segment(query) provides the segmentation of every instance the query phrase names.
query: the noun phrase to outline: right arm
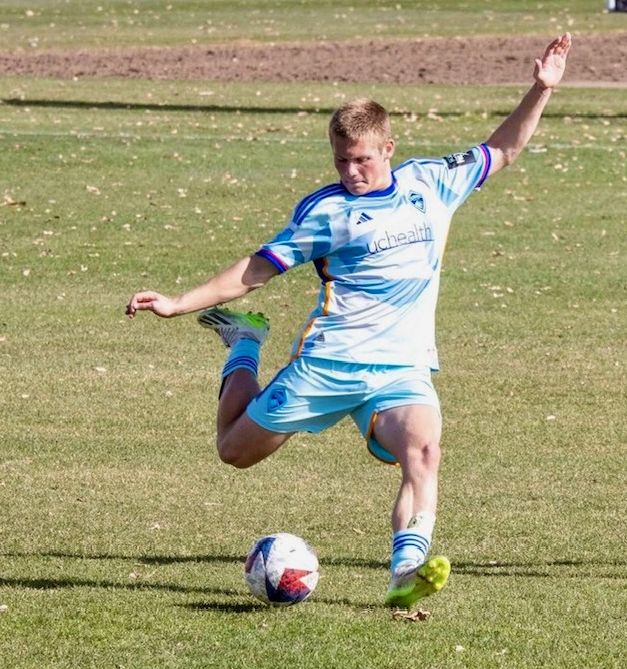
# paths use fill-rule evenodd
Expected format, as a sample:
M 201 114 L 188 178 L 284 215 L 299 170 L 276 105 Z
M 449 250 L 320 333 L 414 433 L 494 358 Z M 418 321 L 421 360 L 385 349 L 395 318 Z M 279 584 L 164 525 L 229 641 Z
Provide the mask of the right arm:
M 234 300 L 264 285 L 279 272 L 278 268 L 269 261 L 257 255 L 253 255 L 242 259 L 213 277 L 206 282 L 176 297 L 169 297 L 153 291 L 142 291 L 133 295 L 126 308 L 126 313 L 131 319 L 139 311 L 151 311 L 161 317 L 168 318 L 194 312 Z

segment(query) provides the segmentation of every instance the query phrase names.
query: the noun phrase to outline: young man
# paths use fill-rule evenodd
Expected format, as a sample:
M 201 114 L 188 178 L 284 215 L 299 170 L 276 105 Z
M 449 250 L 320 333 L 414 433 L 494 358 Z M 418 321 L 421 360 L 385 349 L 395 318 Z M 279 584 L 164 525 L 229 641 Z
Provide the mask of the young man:
M 395 147 L 387 111 L 373 100 L 355 100 L 340 107 L 331 118 L 328 132 L 339 182 L 319 189 L 299 202 L 287 227 L 261 248 L 194 289 L 172 299 L 150 290 L 133 295 L 125 312 L 131 317 L 144 309 L 166 318 L 206 309 L 198 317 L 200 324 L 217 332 L 230 350 L 223 372 L 217 421 L 217 445 L 220 459 L 239 468 L 251 467 L 278 449 L 294 432 L 320 432 L 349 414 L 365 436 L 370 453 L 385 462 L 399 464 L 403 476 L 392 513 L 393 536 L 390 583 L 385 603 L 406 609 L 445 586 L 451 567 L 445 556 L 427 559 L 436 517 L 441 426 L 439 403 L 430 376 L 438 367 L 434 328 L 442 256 L 452 214 L 483 181 L 515 160 L 532 136 L 553 89 L 561 81 L 572 39 L 568 33 L 554 40 L 535 64 L 533 85 L 517 107 L 485 143 L 438 160 L 412 159 L 392 169 L 391 162 Z M 263 391 L 257 381 L 259 350 L 270 331 L 265 316 L 215 308 L 265 285 L 271 278 L 307 261 L 313 262 L 321 281 L 318 303 L 295 341 L 290 362 Z

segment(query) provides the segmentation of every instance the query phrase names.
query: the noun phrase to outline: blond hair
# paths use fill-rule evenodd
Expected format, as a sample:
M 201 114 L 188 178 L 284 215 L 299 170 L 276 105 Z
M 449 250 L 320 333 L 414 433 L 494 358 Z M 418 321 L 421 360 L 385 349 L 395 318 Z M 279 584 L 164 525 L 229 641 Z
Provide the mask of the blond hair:
M 332 142 L 335 137 L 345 139 L 351 142 L 356 142 L 365 138 L 372 139 L 381 147 L 391 138 L 391 124 L 389 114 L 385 108 L 378 103 L 369 99 L 362 98 L 343 103 L 333 114 L 329 123 L 329 136 Z

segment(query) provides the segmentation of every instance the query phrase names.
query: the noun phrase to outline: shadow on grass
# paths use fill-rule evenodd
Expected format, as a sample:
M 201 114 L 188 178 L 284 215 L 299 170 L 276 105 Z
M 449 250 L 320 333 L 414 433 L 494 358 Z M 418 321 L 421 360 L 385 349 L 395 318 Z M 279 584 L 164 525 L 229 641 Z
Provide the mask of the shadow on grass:
M 274 611 L 279 612 L 293 607 L 290 606 L 269 606 L 263 603 L 257 602 L 252 602 L 248 604 L 232 604 L 216 602 L 198 602 L 178 605 L 181 608 L 193 611 L 202 612 L 218 612 L 239 614 L 263 611 Z M 366 611 L 367 610 L 388 609 L 389 607 L 383 603 L 363 603 L 343 598 L 322 598 L 314 594 L 308 602 L 331 605 L 339 605 Z
M 135 580 L 117 580 L 43 577 L 39 578 L 0 577 L 0 587 L 29 589 L 42 591 L 80 588 L 135 592 L 164 592 L 186 595 L 194 595 L 206 598 L 202 601 L 174 604 L 174 606 L 196 612 L 221 612 L 227 614 L 244 614 L 268 609 L 267 605 L 254 601 L 245 601 L 250 598 L 244 587 L 234 588 L 188 585 L 172 582 L 156 581 L 140 574 Z M 484 577 L 584 579 L 589 580 L 591 572 L 601 579 L 627 580 L 627 561 L 594 561 L 579 559 L 557 559 L 532 562 L 453 562 L 453 573 L 462 576 Z M 117 560 L 132 561 L 134 565 L 148 566 L 195 562 L 200 563 L 230 563 L 243 564 L 244 556 L 221 555 L 199 556 L 153 556 L 83 555 L 54 552 L 50 553 L 3 553 L 4 557 L 25 558 L 55 558 L 71 560 Z M 315 595 L 311 600 L 323 604 L 346 607 L 364 611 L 386 608 L 383 603 L 363 602 L 344 597 L 321 598 Z M 387 569 L 387 563 L 349 558 L 335 558 L 321 561 L 321 567 L 347 566 L 365 569 Z M 269 607 L 278 610 L 287 607 Z M 233 600 L 224 602 L 225 598 Z
M 497 561 L 479 562 L 457 562 L 452 565 L 453 572 L 457 574 L 484 577 L 505 577 L 548 578 L 590 578 L 591 568 L 594 567 L 594 573 L 601 578 L 618 579 L 622 580 L 627 579 L 627 562 L 623 561 L 568 559 L 558 559 L 536 562 L 501 562 Z
M 190 586 L 169 582 L 158 582 L 139 573 L 135 579 L 125 582 L 121 580 L 66 578 L 0 578 L 0 586 L 41 590 L 51 590 L 67 588 L 88 588 L 111 589 L 134 591 L 162 591 L 187 594 L 194 593 L 210 596 L 220 596 L 241 597 L 240 590 L 207 586 Z M 118 561 L 131 562 L 134 568 L 162 566 L 193 563 L 202 564 L 237 564 L 243 569 L 245 555 L 209 555 L 175 556 L 100 554 L 78 554 L 62 552 L 24 553 L 0 553 L 0 557 L 26 559 L 54 559 L 78 561 Z M 387 575 L 388 563 L 383 561 L 367 560 L 356 558 L 333 558 L 328 560 L 320 559 L 321 569 L 337 566 L 364 569 L 383 570 Z M 186 605 L 191 608 L 232 610 L 234 605 L 204 602 L 197 605 Z M 326 603 L 366 607 L 366 605 L 347 600 L 333 599 Z M 247 608 L 243 610 L 253 610 L 254 604 Z
M 454 574 L 490 577 L 499 576 L 551 577 L 557 575 L 564 576 L 569 568 L 573 577 L 588 576 L 591 567 L 603 568 L 605 575 L 610 578 L 627 578 L 627 574 L 611 573 L 623 569 L 627 569 L 627 561 L 571 559 L 564 558 L 544 561 L 512 561 L 452 562 L 452 570 Z M 33 558 L 102 561 L 114 560 L 130 561 L 139 566 L 160 566 L 195 563 L 202 564 L 244 564 L 246 555 L 158 555 L 90 554 L 85 554 L 56 551 L 39 553 L 0 552 L 0 557 L 15 558 Z M 320 558 L 320 567 L 344 567 L 379 570 L 388 570 L 389 561 L 373 560 L 351 557 Z M 581 569 L 581 573 L 576 572 Z
M 239 614 L 264 610 L 278 610 L 289 607 L 269 607 L 262 603 L 254 601 L 244 602 L 242 598 L 252 599 L 243 586 L 241 589 L 229 588 L 186 586 L 169 583 L 159 583 L 141 580 L 130 583 L 93 579 L 53 578 L 30 579 L 26 578 L 0 578 L 0 587 L 17 588 L 44 591 L 80 588 L 137 592 L 142 591 L 153 592 L 157 591 L 174 593 L 203 595 L 208 598 L 233 598 L 235 602 L 213 601 L 206 601 L 176 604 L 177 607 L 199 612 L 219 612 Z M 325 598 L 315 597 L 316 602 L 331 605 L 339 605 L 361 609 L 386 608 L 383 603 L 360 602 L 344 598 Z
M 183 556 L 161 555 L 133 555 L 111 554 L 87 554 L 58 552 L 54 551 L 42 553 L 0 553 L 0 557 L 19 558 L 52 558 L 78 560 L 90 560 L 99 561 L 112 560 L 131 561 L 135 564 L 149 566 L 156 566 L 191 563 L 209 563 L 244 564 L 246 555 L 187 555 Z M 335 566 L 352 567 L 368 569 L 387 569 L 389 565 L 388 561 L 367 560 L 349 557 L 336 557 L 327 559 L 320 558 L 320 566 Z
M 10 98 L 0 99 L 1 104 L 18 107 L 61 108 L 99 110 L 117 110 L 167 112 L 248 113 L 271 114 L 293 114 L 304 112 L 329 116 L 333 113 L 334 108 L 328 107 L 289 107 L 285 106 L 269 107 L 258 107 L 230 105 L 167 104 L 104 101 L 57 100 Z M 543 117 L 563 118 L 567 117 L 590 118 L 627 118 L 627 112 L 605 112 L 601 113 L 587 112 L 564 112 L 547 110 L 543 113 Z M 466 117 L 466 111 L 438 111 L 437 115 L 443 117 Z M 506 117 L 511 113 L 511 109 L 486 112 L 489 117 Z M 391 116 L 402 116 L 412 112 L 412 110 L 399 111 L 390 110 Z
M 251 107 L 231 105 L 215 105 L 140 103 L 105 101 L 51 100 L 37 99 L 5 98 L 0 101 L 5 105 L 19 107 L 60 108 L 81 109 L 107 111 L 111 110 L 179 112 L 195 112 L 232 113 L 236 112 L 272 114 L 293 114 L 305 111 L 312 113 L 318 113 L 331 114 L 333 110 L 329 108 L 313 108 L 309 109 L 292 107 Z
M 160 583 L 145 579 L 140 579 L 126 583 L 118 581 L 111 581 L 100 579 L 48 578 L 0 578 L 0 587 L 21 588 L 40 590 L 53 590 L 71 588 L 111 589 L 120 590 L 139 591 L 143 590 L 150 591 L 165 591 L 177 593 L 200 593 L 209 595 L 232 596 L 239 594 L 234 590 L 222 588 L 208 587 L 188 586 L 172 583 Z
M 251 613 L 260 610 L 267 609 L 268 607 L 262 604 L 251 603 L 249 604 L 237 604 L 217 603 L 197 602 L 199 603 L 194 603 L 179 605 L 180 608 L 198 612 L 218 612 L 230 614 L 236 614 Z

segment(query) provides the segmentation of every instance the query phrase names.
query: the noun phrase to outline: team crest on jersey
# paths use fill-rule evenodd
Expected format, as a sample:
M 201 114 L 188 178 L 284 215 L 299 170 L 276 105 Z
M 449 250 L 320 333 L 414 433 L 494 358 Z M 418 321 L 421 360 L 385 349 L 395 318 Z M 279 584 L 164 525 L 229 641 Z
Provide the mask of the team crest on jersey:
M 287 398 L 285 388 L 279 387 L 273 390 L 268 399 L 268 411 L 273 412 L 277 410 L 285 404 Z
M 453 169 L 462 166 L 471 164 L 476 162 L 476 158 L 472 151 L 466 151 L 468 152 L 450 154 L 450 155 L 443 157 L 449 169 Z
M 424 197 L 420 194 L 412 191 L 409 195 L 409 199 L 412 205 L 424 214 L 426 208 L 425 203 Z

